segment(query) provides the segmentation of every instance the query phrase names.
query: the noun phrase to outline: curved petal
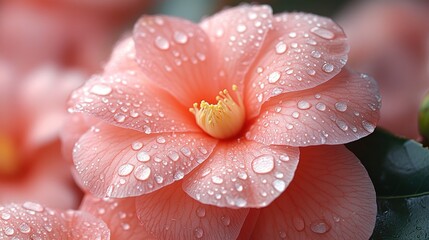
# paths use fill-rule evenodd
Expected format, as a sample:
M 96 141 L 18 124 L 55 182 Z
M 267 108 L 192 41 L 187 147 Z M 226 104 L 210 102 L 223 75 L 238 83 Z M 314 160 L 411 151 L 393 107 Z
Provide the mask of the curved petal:
M 242 140 L 219 144 L 208 160 L 189 177 L 184 180 L 184 189 L 193 198 L 203 203 L 214 205 L 221 207 L 240 208 L 247 207 L 260 207 L 267 206 L 285 190 L 293 178 L 295 170 L 298 164 L 299 154 L 299 149 L 283 146 L 268 146 L 251 141 Z
M 341 68 L 346 64 L 349 47 L 346 37 L 341 28 L 330 19 L 311 14 L 299 13 L 289 13 L 283 14 L 275 15 L 273 24 L 274 30 L 269 32 L 265 41 L 260 55 L 250 70 L 246 86 L 246 105 L 250 110 L 248 111 L 249 117 L 253 117 L 258 114 L 262 104 L 270 98 L 282 93 L 296 91 L 314 87 L 327 81 L 340 72 Z
M 151 192 L 180 179 L 201 163 L 209 156 L 218 141 L 204 134 L 194 133 L 183 134 L 177 133 L 147 135 L 134 130 L 124 129 L 109 125 L 100 124 L 94 127 L 80 138 L 74 150 L 74 161 L 77 172 L 86 188 L 95 195 L 101 197 L 123 197 L 136 196 Z
M 179 183 L 175 183 L 151 194 L 140 196 L 136 200 L 137 215 L 144 227 L 151 231 L 157 237 L 161 239 L 199 239 L 201 238 L 210 240 L 225 239 L 236 239 L 249 211 L 248 209 L 240 209 L 236 210 L 227 208 L 220 208 L 203 204 L 189 197 L 180 187 Z
M 151 82 L 171 93 L 181 103 L 187 107 L 192 107 L 193 103 L 198 102 L 210 96 L 213 101 L 219 90 L 212 86 L 211 87 L 212 65 L 213 60 L 210 54 L 210 43 L 208 37 L 199 26 L 187 20 L 173 17 L 159 16 L 144 16 L 135 24 L 133 35 L 136 47 L 136 58 L 143 72 Z
M 120 127 L 128 128 L 143 132 L 147 134 L 163 132 L 177 132 L 200 131 L 192 114 L 172 97 L 164 91 L 149 84 L 138 68 L 138 66 L 133 66 L 127 71 L 109 72 L 104 76 L 94 76 L 84 84 L 85 85 L 73 93 L 70 102 L 72 106 L 69 110 L 72 112 L 86 112 L 107 122 Z M 132 66 L 133 62 L 129 61 L 129 66 Z
M 106 240 L 110 239 L 110 234 L 109 230 L 104 222 L 85 212 L 71 210 L 64 212 L 53 210 L 32 202 L 26 202 L 22 204 L 13 203 L 6 205 L 0 205 L 0 239 L 68 239 L 72 240 L 87 239 L 97 239 Z
M 226 89 L 230 89 L 233 84 L 237 85 L 239 91 L 243 91 L 244 77 L 260 49 L 267 33 L 272 28 L 272 9 L 266 5 L 261 6 L 244 4 L 239 6 L 224 10 L 210 17 L 203 20 L 200 25 L 204 29 L 208 35 L 212 44 L 214 52 L 213 54 L 217 60 L 215 69 L 216 69 L 215 81 L 219 83 L 218 90 Z
M 324 146 L 318 147 L 302 148 L 299 168 L 294 179 L 287 190 L 282 195 L 266 208 L 261 209 L 258 222 L 253 232 L 251 239 L 276 239 L 280 238 L 293 239 L 311 239 L 315 240 L 324 239 L 348 239 L 365 240 L 369 238 L 375 225 L 376 210 L 375 192 L 371 181 L 364 168 L 356 157 L 343 146 Z
M 269 101 L 263 108 L 263 112 L 257 119 L 246 135 L 247 138 L 266 144 L 290 145 L 295 146 L 302 146 L 326 144 L 341 144 L 356 140 L 371 133 L 374 129 L 379 117 L 379 111 L 381 104 L 381 100 L 376 82 L 371 78 L 364 74 L 359 74 L 351 72 L 345 69 L 332 80 L 314 88 L 294 93 L 282 95 Z
M 86 195 L 80 207 L 81 210 L 90 213 L 104 221 L 110 230 L 112 240 L 119 240 L 123 239 L 132 240 L 155 240 L 154 236 L 147 231 L 144 227 L 142 227 L 136 215 L 135 198 L 117 199 L 110 199 L 106 198 L 100 199 L 90 195 Z

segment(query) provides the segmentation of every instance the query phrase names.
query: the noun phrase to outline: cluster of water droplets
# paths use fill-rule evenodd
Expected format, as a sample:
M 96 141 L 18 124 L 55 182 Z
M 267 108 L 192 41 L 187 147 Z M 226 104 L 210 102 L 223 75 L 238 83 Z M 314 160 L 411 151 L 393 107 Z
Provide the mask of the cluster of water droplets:
M 246 149 L 241 149 L 242 147 L 232 146 L 227 152 L 217 153 L 220 156 L 213 156 L 214 160 L 209 159 L 207 164 L 190 178 L 186 184 L 185 188 L 196 189 L 194 194 L 196 199 L 206 203 L 224 207 L 233 207 L 237 208 L 268 205 L 271 201 L 285 190 L 291 179 L 291 174 L 290 169 L 296 168 L 297 152 L 291 149 L 289 154 L 285 152 L 279 153 L 271 149 L 254 150 Z M 249 191 L 257 193 L 250 203 L 248 197 Z M 223 159 L 221 166 L 217 161 Z M 244 156 L 243 152 L 250 152 Z

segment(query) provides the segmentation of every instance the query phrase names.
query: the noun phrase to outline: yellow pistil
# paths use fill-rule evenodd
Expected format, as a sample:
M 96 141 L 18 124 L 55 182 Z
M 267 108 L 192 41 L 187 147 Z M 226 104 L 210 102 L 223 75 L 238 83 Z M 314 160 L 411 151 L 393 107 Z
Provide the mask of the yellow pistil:
M 203 100 L 201 102 L 198 109 L 198 103 L 194 103 L 192 108 L 188 110 L 194 114 L 198 125 L 208 134 L 219 139 L 225 139 L 230 138 L 238 134 L 242 129 L 245 119 L 245 112 L 242 98 L 237 92 L 237 86 L 233 84 L 232 89 L 236 94 L 238 102 L 236 103 L 227 90 L 220 91 L 218 96 L 216 98 L 218 104 L 210 104 Z
M 3 135 L 0 132 L 0 175 L 10 175 L 15 174 L 19 167 L 19 165 L 17 161 L 17 152 L 11 139 L 7 136 Z

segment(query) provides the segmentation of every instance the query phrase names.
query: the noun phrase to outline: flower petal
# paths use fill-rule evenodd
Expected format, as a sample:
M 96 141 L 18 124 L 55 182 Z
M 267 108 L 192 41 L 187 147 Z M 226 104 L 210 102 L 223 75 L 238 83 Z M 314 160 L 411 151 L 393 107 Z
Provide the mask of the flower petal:
M 252 239 L 275 239 L 279 238 L 296 239 L 365 239 L 369 239 L 375 224 L 376 210 L 375 192 L 370 179 L 364 168 L 356 157 L 343 146 L 324 146 L 318 147 L 302 148 L 299 167 L 296 172 L 296 176 L 286 191 L 268 207 L 260 210 L 259 220 L 253 232 Z
M 351 72 L 345 69 L 338 75 L 330 81 L 314 88 L 294 93 L 282 95 L 269 101 L 263 108 L 263 112 L 256 120 L 254 124 L 246 134 L 247 138 L 266 144 L 272 144 L 298 146 L 303 146 L 325 144 L 337 144 L 346 143 L 363 137 L 371 133 L 374 129 L 379 117 L 379 111 L 381 104 L 381 100 L 376 82 L 371 78 L 364 74 L 359 74 Z
M 180 187 L 180 183 L 176 183 L 162 189 L 151 194 L 140 196 L 136 200 L 137 215 L 144 227 L 151 231 L 157 237 L 161 239 L 198 239 L 202 238 L 215 240 L 220 239 L 236 239 L 249 211 L 248 209 L 241 209 L 237 210 L 226 208 L 220 208 L 203 204 L 189 197 Z
M 117 199 L 110 199 L 106 198 L 100 199 L 90 195 L 86 195 L 81 205 L 80 209 L 92 214 L 105 222 L 109 228 L 111 233 L 111 239 L 117 240 L 121 239 L 134 240 L 140 240 L 142 239 L 149 240 L 156 239 L 143 227 L 142 227 L 136 215 L 135 198 Z
M 269 32 L 265 41 L 260 55 L 252 67 L 246 87 L 246 106 L 250 109 L 248 112 L 252 118 L 257 115 L 263 103 L 272 97 L 282 93 L 306 89 L 314 87 L 330 79 L 340 72 L 341 68 L 346 64 L 349 47 L 345 35 L 341 28 L 330 19 L 311 14 L 299 13 L 283 14 L 275 15 L 273 24 L 274 30 Z
M 211 86 L 212 82 L 211 79 L 212 56 L 210 56 L 210 46 L 209 39 L 201 28 L 197 25 L 187 20 L 173 17 L 159 16 L 144 16 L 135 25 L 133 35 L 136 47 L 136 58 L 143 72 L 151 82 L 171 93 L 180 103 L 189 108 L 194 103 L 211 96 L 213 101 L 219 90 Z
M 216 71 L 216 81 L 220 82 L 219 90 L 224 89 L 229 89 L 234 84 L 238 85 L 238 90 L 243 91 L 244 77 L 260 49 L 267 33 L 272 25 L 272 9 L 266 5 L 261 6 L 244 4 L 239 6 L 222 11 L 202 21 L 200 25 L 207 33 L 213 46 L 214 54 L 217 60 Z
M 70 101 L 72 105 L 71 111 L 76 112 L 85 112 L 113 124 L 121 127 L 128 128 L 147 133 L 196 131 L 200 131 L 191 113 L 166 92 L 148 83 L 138 66 L 130 60 L 128 60 L 129 71 L 114 71 L 112 66 L 104 76 L 95 76 L 86 82 L 84 86 L 73 93 Z M 121 69 L 117 65 L 115 69 Z M 118 65 L 127 63 L 117 63 Z
M 85 212 L 71 210 L 64 212 L 53 210 L 32 202 L 26 202 L 22 204 L 13 203 L 6 205 L 0 206 L 0 239 L 68 239 L 72 240 L 87 239 L 98 239 L 105 240 L 110 239 L 110 232 L 104 222 Z
M 180 179 L 201 163 L 209 156 L 218 141 L 204 134 L 194 133 L 183 134 L 177 133 L 147 135 L 137 131 L 119 128 L 114 126 L 100 124 L 89 131 L 81 137 L 74 150 L 74 160 L 77 172 L 86 188 L 95 195 L 101 197 L 123 197 L 136 196 L 151 192 Z
M 247 207 L 262 207 L 267 205 L 280 195 L 287 187 L 294 175 L 295 170 L 298 164 L 299 154 L 298 148 L 292 148 L 284 146 L 267 146 L 251 141 L 241 140 L 243 141 L 230 142 L 219 144 L 206 163 L 184 180 L 184 189 L 193 198 L 203 203 L 214 205 L 221 207 L 240 208 Z

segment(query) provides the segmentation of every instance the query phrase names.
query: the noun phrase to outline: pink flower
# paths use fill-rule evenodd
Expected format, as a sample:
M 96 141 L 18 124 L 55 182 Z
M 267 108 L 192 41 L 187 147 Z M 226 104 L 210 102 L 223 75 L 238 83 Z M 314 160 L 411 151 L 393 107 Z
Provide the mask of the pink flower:
M 67 115 L 65 109 L 66 101 L 71 91 L 82 83 L 83 76 L 72 72 L 64 72 L 52 66 L 41 68 L 25 77 L 21 77 L 6 63 L 0 62 L 0 111 L 1 115 L 0 122 L 0 203 L 30 201 L 40 202 L 45 205 L 60 208 L 70 208 L 77 207 L 81 194 L 73 182 L 68 166 L 63 160 L 59 138 L 59 131 Z
M 74 211 L 70 210 L 66 211 L 54 210 L 33 202 L 25 202 L 22 204 L 13 203 L 5 205 L 0 205 L 0 239 L 66 239 L 70 240 L 91 239 L 109 239 L 110 234 L 109 230 L 104 222 L 85 212 L 81 211 Z
M 343 67 L 347 60 L 348 44 L 342 29 L 329 19 L 310 14 L 296 13 L 273 15 L 270 6 L 243 5 L 218 13 L 197 25 L 186 20 L 163 16 L 144 16 L 135 25 L 133 36 L 121 42 L 116 48 L 102 75 L 94 77 L 72 95 L 70 111 L 86 113 L 100 120 L 77 140 L 74 150 L 74 161 L 80 184 L 99 197 L 121 198 L 139 196 L 122 200 L 135 207 L 136 214 L 144 229 L 157 238 L 183 238 L 208 236 L 213 239 L 234 239 L 240 237 L 268 238 L 289 237 L 293 239 L 335 237 L 366 239 L 370 236 L 375 220 L 375 193 L 368 176 L 356 157 L 342 146 L 317 146 L 343 144 L 366 136 L 374 130 L 378 117 L 380 102 L 376 83 L 366 75 L 353 72 Z
M 411 1 L 365 1 L 364 3 L 354 4 L 344 11 L 340 19 L 349 37 L 351 46 L 350 59 L 350 65 L 357 70 L 367 72 L 376 78 L 380 85 L 380 92 L 384 99 L 381 113 L 380 126 L 394 133 L 407 137 L 417 139 L 419 135 L 417 124 L 418 110 L 424 95 L 429 89 L 428 81 L 429 77 L 429 6 L 427 2 Z

